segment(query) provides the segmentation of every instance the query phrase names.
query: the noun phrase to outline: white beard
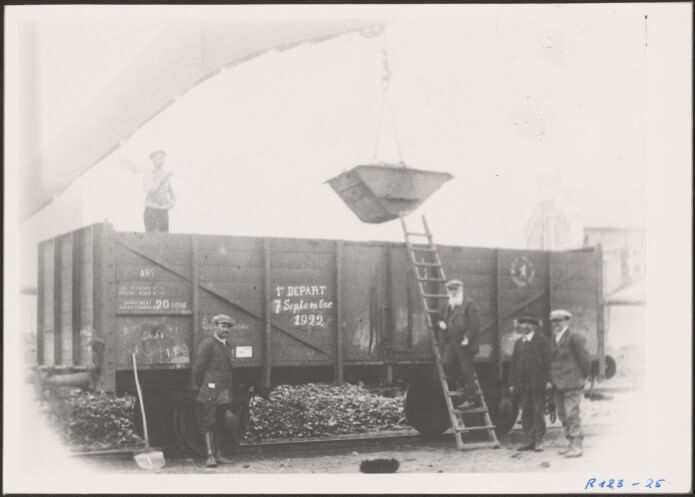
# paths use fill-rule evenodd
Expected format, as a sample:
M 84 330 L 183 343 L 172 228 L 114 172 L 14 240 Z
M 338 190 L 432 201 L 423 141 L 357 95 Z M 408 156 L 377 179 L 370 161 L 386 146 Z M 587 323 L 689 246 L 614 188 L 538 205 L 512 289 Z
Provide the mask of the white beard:
M 455 296 L 450 296 L 448 302 L 450 307 L 453 307 L 462 305 L 463 301 L 463 296 L 462 294 L 458 294 Z

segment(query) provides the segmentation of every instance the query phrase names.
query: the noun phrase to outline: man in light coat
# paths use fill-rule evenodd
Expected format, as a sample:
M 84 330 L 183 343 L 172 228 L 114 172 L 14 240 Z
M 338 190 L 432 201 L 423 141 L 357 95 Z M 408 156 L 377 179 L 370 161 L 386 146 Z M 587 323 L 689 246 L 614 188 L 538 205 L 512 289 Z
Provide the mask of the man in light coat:
M 553 333 L 551 359 L 551 379 L 554 389 L 555 401 L 559 418 L 563 426 L 565 435 L 569 442 L 568 446 L 559 452 L 567 457 L 578 457 L 582 455 L 583 434 L 581 429 L 580 406 L 586 379 L 590 373 L 590 358 L 582 335 L 570 329 L 571 312 L 561 309 L 551 311 L 550 317 Z
M 517 325 L 522 334 L 515 344 L 510 369 L 509 383 L 511 392 L 519 398 L 522 409 L 522 424 L 525 440 L 517 450 L 534 450 L 539 452 L 544 450 L 543 439 L 546 430 L 545 419 L 545 407 L 546 395 L 550 374 L 550 345 L 549 341 L 540 330 L 541 323 L 535 316 L 525 315 L 517 319 Z

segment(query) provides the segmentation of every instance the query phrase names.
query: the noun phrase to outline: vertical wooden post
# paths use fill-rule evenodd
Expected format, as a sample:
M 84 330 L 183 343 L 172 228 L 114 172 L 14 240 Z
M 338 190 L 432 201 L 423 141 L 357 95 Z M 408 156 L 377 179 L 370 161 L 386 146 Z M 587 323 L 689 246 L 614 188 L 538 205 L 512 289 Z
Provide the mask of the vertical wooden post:
M 545 315 L 542 319 L 543 327 L 546 337 L 552 340 L 552 328 L 549 320 L 549 316 L 552 310 L 552 301 L 553 279 L 552 256 L 553 254 L 550 250 L 547 254 L 547 273 L 548 275 L 546 283 Z
M 115 309 L 116 305 L 116 286 L 114 233 L 112 225 L 105 223 L 100 226 L 97 248 L 99 264 L 95 272 L 96 283 L 99 289 L 99 301 L 95 303 L 95 308 L 100 307 L 97 324 L 100 337 L 104 340 L 104 355 L 101 367 L 101 389 L 107 392 L 116 392 L 116 375 L 118 344 L 118 332 L 116 325 Z
M 82 289 L 82 265 L 83 261 L 82 252 L 82 248 L 84 237 L 84 230 L 79 230 L 72 233 L 72 309 L 71 313 L 72 319 L 72 350 L 73 364 L 78 365 L 82 363 L 81 353 L 82 303 L 81 299 Z
M 336 242 L 336 334 L 336 340 L 335 380 L 338 385 L 343 384 L 344 380 L 343 347 L 343 329 L 344 325 L 343 320 L 343 273 L 344 269 L 343 264 L 343 248 L 344 243 L 341 239 Z
M 44 321 L 45 311 L 44 307 L 45 277 L 44 273 L 45 269 L 44 260 L 44 251 L 45 243 L 39 243 L 38 248 L 38 262 L 37 266 L 38 270 L 37 279 L 37 326 L 36 331 L 37 335 L 36 340 L 36 357 L 37 365 L 44 365 Z
M 381 351 L 383 360 L 387 362 L 391 359 L 391 350 L 395 341 L 395 331 L 394 326 L 395 320 L 392 314 L 394 310 L 392 290 L 393 291 L 392 279 L 393 275 L 392 266 L 392 250 L 390 242 L 386 249 L 386 264 L 385 262 L 386 274 L 384 279 L 385 307 L 385 320 L 383 329 L 383 335 L 380 340 L 383 346 Z
M 494 294 L 495 323 L 496 337 L 496 347 L 497 351 L 496 356 L 498 380 L 503 381 L 503 342 L 502 338 L 503 334 L 501 312 L 501 299 L 500 264 L 500 249 L 495 249 L 495 254 L 494 275 L 495 279 Z
M 598 374 L 598 379 L 603 379 L 605 368 L 605 342 L 606 338 L 605 334 L 604 317 L 604 300 L 603 277 L 603 252 L 602 245 L 598 244 L 595 256 L 597 260 L 596 262 L 597 280 L 597 318 L 597 331 L 598 345 L 597 349 L 599 369 Z
M 264 349 L 264 359 L 263 366 L 262 383 L 265 388 L 270 388 L 272 379 L 272 325 L 271 321 L 272 317 L 272 295 L 271 254 L 272 256 L 270 239 L 266 237 L 263 244 L 264 252 L 264 294 L 265 304 L 264 308 L 265 312 Z
M 191 347 L 189 355 L 191 362 L 196 352 L 201 333 L 201 322 L 199 310 L 200 268 L 198 238 L 194 233 L 191 237 L 191 288 L 192 310 L 192 323 L 191 332 L 192 334 L 190 343 Z
M 62 237 L 58 237 L 54 239 L 54 258 L 53 271 L 54 275 L 53 286 L 53 335 L 54 339 L 53 344 L 53 355 L 54 359 L 53 364 L 57 366 L 62 364 L 62 314 L 63 310 L 62 293 L 62 280 L 63 276 L 62 265 Z

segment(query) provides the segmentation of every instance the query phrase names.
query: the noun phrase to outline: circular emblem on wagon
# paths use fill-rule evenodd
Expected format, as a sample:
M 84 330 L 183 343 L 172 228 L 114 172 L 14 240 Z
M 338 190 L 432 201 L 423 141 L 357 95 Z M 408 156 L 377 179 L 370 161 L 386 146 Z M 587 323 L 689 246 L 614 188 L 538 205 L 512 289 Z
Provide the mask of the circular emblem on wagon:
M 517 256 L 512 262 L 510 269 L 511 276 L 516 285 L 520 287 L 526 287 L 534 280 L 535 272 L 532 262 L 525 256 Z

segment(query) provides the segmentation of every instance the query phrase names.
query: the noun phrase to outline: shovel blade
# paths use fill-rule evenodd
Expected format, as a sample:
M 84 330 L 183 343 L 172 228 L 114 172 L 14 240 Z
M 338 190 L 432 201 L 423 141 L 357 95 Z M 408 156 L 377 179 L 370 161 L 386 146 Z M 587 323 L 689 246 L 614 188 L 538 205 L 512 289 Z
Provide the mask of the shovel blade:
M 150 471 L 155 471 L 160 469 L 164 466 L 166 462 L 162 451 L 151 449 L 142 452 L 136 453 L 134 457 L 136 464 L 142 469 Z

